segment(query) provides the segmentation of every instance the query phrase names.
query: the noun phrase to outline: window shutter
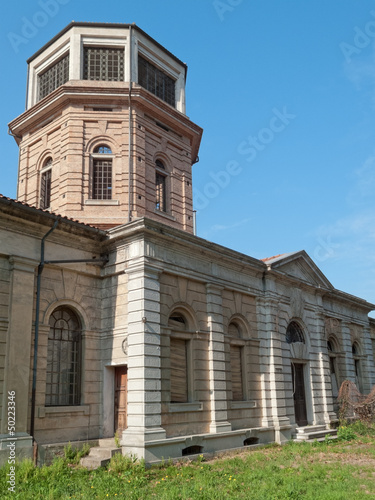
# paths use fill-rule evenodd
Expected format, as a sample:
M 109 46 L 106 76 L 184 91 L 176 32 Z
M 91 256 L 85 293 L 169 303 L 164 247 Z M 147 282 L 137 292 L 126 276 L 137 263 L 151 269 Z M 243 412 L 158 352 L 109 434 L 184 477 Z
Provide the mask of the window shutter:
M 236 401 L 243 401 L 243 388 L 242 377 L 241 354 L 241 346 L 236 346 L 230 345 L 230 363 L 231 367 L 232 389 L 232 399 Z
M 171 368 L 171 402 L 188 402 L 187 377 L 187 341 L 180 339 L 171 338 L 170 348 Z

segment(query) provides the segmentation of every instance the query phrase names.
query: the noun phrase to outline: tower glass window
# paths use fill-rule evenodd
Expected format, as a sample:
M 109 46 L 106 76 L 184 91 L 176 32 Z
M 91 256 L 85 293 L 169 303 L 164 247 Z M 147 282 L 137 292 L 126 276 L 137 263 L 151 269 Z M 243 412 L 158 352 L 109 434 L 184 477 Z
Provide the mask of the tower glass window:
M 52 158 L 48 158 L 45 162 L 43 168 L 48 168 L 48 170 L 43 171 L 41 175 L 40 198 L 40 208 L 45 209 L 50 208 L 51 192 L 51 185 L 52 169 L 47 167 L 52 167 Z
M 65 83 L 69 80 L 69 53 L 65 56 L 48 69 L 38 76 L 38 100 L 42 99 L 49 94 L 54 90 Z
M 124 49 L 96 47 L 84 47 L 84 72 L 83 79 L 88 80 L 115 81 L 124 81 Z
M 47 365 L 46 402 L 46 406 L 57 406 L 76 405 L 80 404 L 80 385 L 81 363 L 81 328 L 79 320 L 76 314 L 69 307 L 58 307 L 52 314 L 49 321 L 50 328 L 48 338 Z
M 167 212 L 167 202 L 166 189 L 167 177 L 165 173 L 165 168 L 163 162 L 157 159 L 155 163 L 156 168 L 156 172 L 155 185 L 156 193 L 155 208 L 160 211 Z
M 112 159 L 105 156 L 106 155 L 112 154 L 111 149 L 105 145 L 101 145 L 94 149 L 94 154 L 104 156 L 101 158 L 96 156 L 93 160 L 92 183 L 92 199 L 103 200 L 107 200 L 112 199 Z
M 170 77 L 147 60 L 140 55 L 138 58 L 138 83 L 143 87 L 158 97 L 174 107 L 175 107 L 175 81 Z

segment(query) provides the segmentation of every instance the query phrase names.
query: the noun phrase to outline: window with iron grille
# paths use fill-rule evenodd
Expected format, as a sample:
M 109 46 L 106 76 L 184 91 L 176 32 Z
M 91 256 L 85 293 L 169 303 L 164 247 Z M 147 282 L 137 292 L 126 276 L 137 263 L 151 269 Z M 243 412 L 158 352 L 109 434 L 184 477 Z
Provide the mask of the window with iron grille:
M 108 200 L 112 199 L 112 159 L 104 156 L 112 153 L 111 149 L 105 145 L 99 145 L 94 149 L 93 153 L 97 155 L 103 155 L 102 158 L 93 157 L 93 162 L 92 173 L 91 194 L 92 199 L 101 200 Z
M 166 177 L 160 173 L 156 172 L 156 209 L 160 211 L 166 212 Z
M 93 159 L 93 194 L 92 199 L 99 199 L 106 200 L 112 199 L 112 160 L 98 159 Z
M 166 189 L 167 177 L 164 173 L 165 169 L 163 162 L 161 160 L 157 159 L 155 163 L 156 169 L 155 187 L 156 193 L 155 208 L 160 211 L 167 212 Z
M 40 201 L 40 208 L 45 209 L 50 208 L 51 192 L 51 181 L 52 171 L 53 170 L 49 169 L 41 173 Z M 52 166 L 52 158 L 48 158 L 44 164 L 44 168 Z
M 124 81 L 124 49 L 120 49 L 96 47 L 84 47 L 84 72 L 83 79 L 88 80 L 115 81 Z
M 38 100 L 42 99 L 54 90 L 65 83 L 69 80 L 69 53 L 65 56 L 56 63 L 48 69 L 38 76 Z
M 80 405 L 80 400 L 81 358 L 81 328 L 79 320 L 76 314 L 69 307 L 58 307 L 51 315 L 49 322 L 50 327 L 48 339 L 47 364 L 46 401 L 46 406 L 59 406 Z
M 305 343 L 303 332 L 301 328 L 297 322 L 293 321 L 288 325 L 288 327 L 286 333 L 286 341 L 288 344 L 300 342 L 298 343 Z
M 174 107 L 175 107 L 175 81 L 162 71 L 141 56 L 138 56 L 138 83 L 152 93 Z

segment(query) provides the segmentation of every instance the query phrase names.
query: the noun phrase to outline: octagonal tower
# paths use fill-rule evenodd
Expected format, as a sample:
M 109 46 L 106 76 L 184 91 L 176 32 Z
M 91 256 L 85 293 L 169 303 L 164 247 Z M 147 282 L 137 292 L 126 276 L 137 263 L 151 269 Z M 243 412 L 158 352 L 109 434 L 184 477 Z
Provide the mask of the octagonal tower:
M 135 25 L 72 22 L 28 60 L 27 110 L 9 124 L 20 148 L 20 156 L 17 197 L 21 201 L 103 228 L 109 228 L 145 216 L 189 232 L 193 232 L 192 187 L 192 166 L 197 160 L 202 130 L 185 115 L 185 87 L 187 66 Z

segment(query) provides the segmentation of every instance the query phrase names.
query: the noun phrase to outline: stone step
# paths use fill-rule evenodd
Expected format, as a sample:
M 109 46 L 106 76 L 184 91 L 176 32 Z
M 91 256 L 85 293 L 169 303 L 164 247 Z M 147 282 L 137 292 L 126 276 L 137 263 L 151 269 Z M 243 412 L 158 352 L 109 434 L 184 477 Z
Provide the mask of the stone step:
M 91 447 L 89 454 L 80 461 L 81 465 L 91 470 L 96 469 L 100 467 L 106 466 L 114 455 L 122 452 L 121 448 L 116 448 L 115 441 L 112 437 L 107 439 L 100 439 L 97 447 Z
M 88 456 L 92 457 L 107 458 L 111 457 L 118 453 L 121 453 L 121 448 L 112 448 L 96 447 L 90 449 L 90 452 Z
M 325 440 L 325 437 L 328 436 L 333 439 L 337 438 L 337 430 L 333 429 L 325 429 L 315 430 L 315 429 L 310 432 L 298 433 L 297 431 L 297 434 L 295 438 L 295 441 L 302 441 L 306 442 L 321 441 Z
M 110 448 L 116 448 L 115 439 L 113 438 L 103 438 L 98 440 L 99 444 L 99 447 Z
M 298 427 L 296 429 L 297 434 L 304 434 L 316 431 L 327 430 L 325 425 L 316 425 L 312 426 Z
M 82 458 L 80 462 L 82 466 L 86 467 L 88 469 L 92 470 L 100 468 L 105 466 L 110 462 L 110 458 L 105 459 L 101 459 L 97 457 L 93 457 L 87 456 Z

